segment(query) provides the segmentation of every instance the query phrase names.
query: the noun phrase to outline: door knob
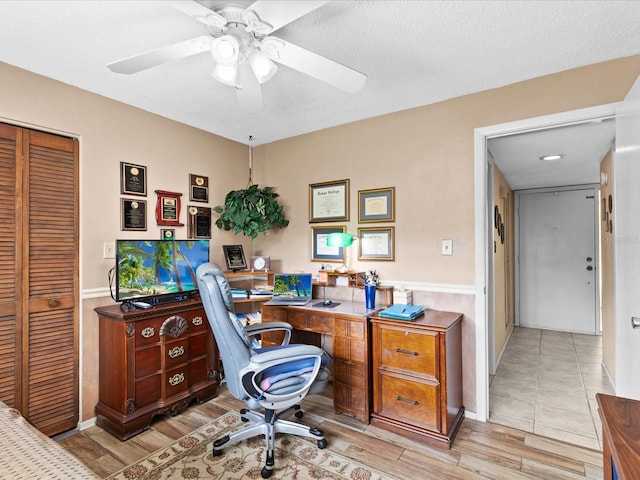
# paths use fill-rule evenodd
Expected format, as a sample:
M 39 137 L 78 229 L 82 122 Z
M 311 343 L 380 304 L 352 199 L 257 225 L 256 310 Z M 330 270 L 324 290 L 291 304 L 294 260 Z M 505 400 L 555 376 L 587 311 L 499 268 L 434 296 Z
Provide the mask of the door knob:
M 592 271 L 593 269 L 593 267 L 592 266 L 588 266 L 585 268 L 589 271 Z

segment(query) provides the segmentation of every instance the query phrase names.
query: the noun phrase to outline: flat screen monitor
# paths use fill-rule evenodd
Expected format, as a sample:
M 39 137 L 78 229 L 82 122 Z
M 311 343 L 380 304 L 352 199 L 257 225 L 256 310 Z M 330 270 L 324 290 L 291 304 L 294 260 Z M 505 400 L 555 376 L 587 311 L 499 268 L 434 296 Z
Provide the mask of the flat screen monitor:
M 116 240 L 116 251 L 115 300 L 121 302 L 142 301 L 155 305 L 159 300 L 173 297 L 177 300 L 183 299 L 198 291 L 196 276 L 196 270 L 200 265 L 209 261 L 209 240 Z

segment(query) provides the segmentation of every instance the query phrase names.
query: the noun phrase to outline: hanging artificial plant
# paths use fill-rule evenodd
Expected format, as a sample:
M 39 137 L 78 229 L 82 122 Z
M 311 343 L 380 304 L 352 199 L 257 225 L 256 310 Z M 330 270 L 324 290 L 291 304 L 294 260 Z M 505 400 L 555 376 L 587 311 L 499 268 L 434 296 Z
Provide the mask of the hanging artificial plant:
M 252 183 L 252 149 L 250 145 L 249 168 L 249 181 L 247 189 L 231 191 L 226 195 L 224 205 L 217 205 L 213 210 L 221 216 L 214 222 L 218 228 L 228 231 L 232 230 L 237 234 L 241 233 L 255 239 L 259 233 L 276 228 L 284 228 L 290 223 L 284 216 L 283 208 L 276 199 L 279 195 L 273 191 L 273 187 L 260 188 Z M 253 137 L 249 137 L 250 142 Z

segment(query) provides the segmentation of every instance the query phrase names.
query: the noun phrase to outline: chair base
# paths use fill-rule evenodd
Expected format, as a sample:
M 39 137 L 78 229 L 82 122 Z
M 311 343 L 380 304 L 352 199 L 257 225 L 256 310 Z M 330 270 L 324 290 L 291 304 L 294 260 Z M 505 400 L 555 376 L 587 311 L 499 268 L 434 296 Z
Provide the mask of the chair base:
M 222 455 L 224 446 L 232 445 L 246 439 L 261 435 L 265 436 L 266 448 L 266 462 L 261 472 L 262 478 L 270 478 L 274 468 L 274 451 L 276 434 L 283 433 L 311 438 L 317 441 L 318 448 L 323 449 L 328 445 L 323 432 L 316 428 L 282 419 L 293 414 L 298 418 L 302 418 L 303 413 L 299 405 L 295 405 L 278 413 L 273 410 L 266 409 L 264 414 L 251 410 L 244 409 L 240 410 L 242 422 L 251 422 L 251 424 L 239 430 L 214 441 L 212 455 L 217 456 Z

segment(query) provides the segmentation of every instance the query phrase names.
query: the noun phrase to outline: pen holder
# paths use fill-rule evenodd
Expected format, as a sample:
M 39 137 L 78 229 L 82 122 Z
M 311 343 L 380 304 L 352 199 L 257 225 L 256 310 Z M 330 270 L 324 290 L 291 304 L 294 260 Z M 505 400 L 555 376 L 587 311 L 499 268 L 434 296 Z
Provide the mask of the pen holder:
M 365 285 L 364 290 L 365 288 L 365 299 L 366 309 L 374 309 L 375 307 L 376 285 Z

